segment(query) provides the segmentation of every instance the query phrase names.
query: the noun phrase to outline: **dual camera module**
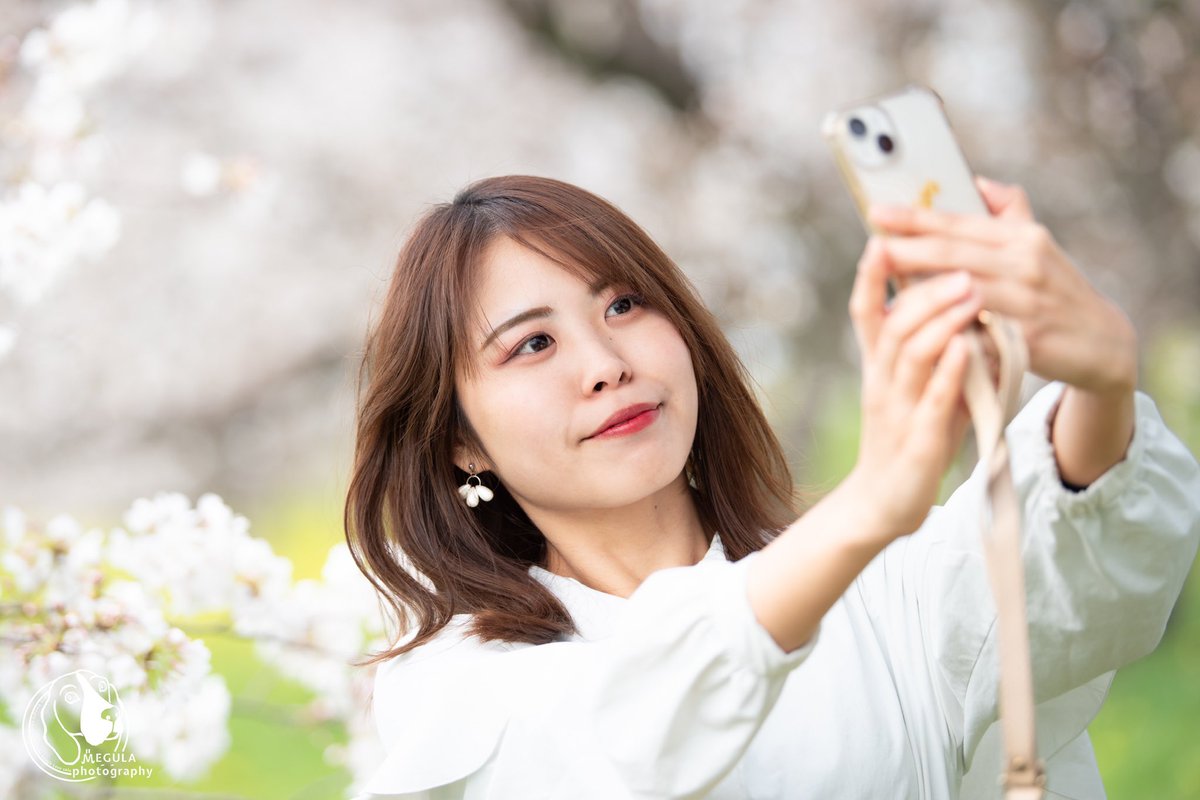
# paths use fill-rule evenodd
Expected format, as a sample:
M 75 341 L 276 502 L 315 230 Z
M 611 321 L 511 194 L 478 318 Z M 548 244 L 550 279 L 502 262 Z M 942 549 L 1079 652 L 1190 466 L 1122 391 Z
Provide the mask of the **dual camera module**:
M 868 126 L 862 119 L 856 116 L 851 116 L 848 121 L 848 127 L 851 134 L 858 139 L 866 139 L 868 132 Z M 881 151 L 886 154 L 893 152 L 895 145 L 894 141 L 890 135 L 886 133 L 879 133 L 874 138 L 876 144 Z
M 881 107 L 873 105 L 865 105 L 851 110 L 842 117 L 841 132 L 849 156 L 861 167 L 867 169 L 883 168 L 898 156 L 899 142 L 896 135 L 896 128 L 890 117 Z

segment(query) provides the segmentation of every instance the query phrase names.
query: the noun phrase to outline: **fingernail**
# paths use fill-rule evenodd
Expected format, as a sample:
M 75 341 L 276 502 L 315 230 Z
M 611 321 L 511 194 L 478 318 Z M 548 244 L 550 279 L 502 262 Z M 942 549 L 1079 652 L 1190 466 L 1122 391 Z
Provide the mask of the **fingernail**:
M 874 235 L 869 238 L 866 247 L 866 255 L 868 259 L 873 261 L 886 257 L 887 248 L 883 236 Z

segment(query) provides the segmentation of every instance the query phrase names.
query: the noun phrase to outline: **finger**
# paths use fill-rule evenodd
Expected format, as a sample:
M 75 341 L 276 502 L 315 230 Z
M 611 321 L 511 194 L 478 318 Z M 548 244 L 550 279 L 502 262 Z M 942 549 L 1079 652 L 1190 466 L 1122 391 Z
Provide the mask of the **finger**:
M 950 436 L 954 434 L 958 415 L 969 352 L 964 334 L 956 334 L 948 343 L 938 363 L 914 412 L 914 423 L 924 430 Z M 944 446 L 942 442 L 936 446 Z
M 1011 248 L 996 247 L 971 241 L 932 235 L 914 235 L 888 238 L 885 244 L 886 253 L 890 264 L 898 275 L 907 275 L 952 270 L 966 270 L 975 275 L 994 277 L 1007 274 L 1017 274 L 1025 268 Z
M 973 292 L 931 319 L 906 340 L 898 355 L 893 386 L 902 396 L 914 398 L 920 397 L 929 381 L 936 364 L 943 355 L 951 339 L 972 324 L 980 311 L 980 297 Z
M 1000 245 L 1010 242 L 1019 232 L 1020 223 L 1013 220 L 990 217 L 983 214 L 963 214 L 917 207 L 872 205 L 869 211 L 869 220 L 885 232 L 908 236 L 913 235 L 928 234 Z
M 960 272 L 951 275 L 939 276 L 916 284 L 900 293 L 881 325 L 872 362 L 874 366 L 884 377 L 893 375 L 899 350 L 909 336 L 945 309 L 967 296 L 971 288 L 970 277 L 964 273 Z
M 1016 185 L 1003 183 L 980 176 L 976 176 L 975 183 L 989 208 L 992 214 L 1002 219 L 1022 220 L 1029 221 L 1034 219 L 1028 197 L 1022 188 Z
M 1039 317 L 1047 313 L 1044 303 L 1036 289 L 1020 281 L 1006 277 L 978 277 L 975 281 L 974 287 L 981 299 L 983 308 L 1018 320 Z
M 865 356 L 873 351 L 878 332 L 886 313 L 888 264 L 886 253 L 878 237 L 870 237 L 857 265 L 857 274 L 849 302 L 849 310 L 860 348 Z

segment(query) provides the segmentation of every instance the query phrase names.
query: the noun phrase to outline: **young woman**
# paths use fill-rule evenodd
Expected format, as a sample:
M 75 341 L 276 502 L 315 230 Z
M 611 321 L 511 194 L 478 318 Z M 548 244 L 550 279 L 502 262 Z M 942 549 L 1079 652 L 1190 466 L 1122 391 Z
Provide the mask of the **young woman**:
M 369 337 L 345 526 L 359 566 L 392 606 L 400 626 L 394 648 L 376 655 L 375 716 L 388 756 L 365 791 L 416 798 L 942 798 L 995 796 L 999 770 L 995 617 L 979 541 L 981 472 L 932 511 L 940 480 L 965 431 L 963 331 L 983 308 L 1010 315 L 1027 335 L 1032 371 L 1050 380 L 1008 427 L 1014 478 L 1023 503 L 1024 554 L 1040 740 L 1051 791 L 1075 799 L 1104 793 L 1086 732 L 1116 669 L 1154 650 L 1198 546 L 1200 469 L 1136 386 L 1137 337 L 1124 314 L 1091 287 L 1032 216 L 1020 189 L 981 181 L 990 219 L 881 208 L 875 220 L 894 235 L 867 243 L 849 306 L 863 356 L 861 446 L 849 478 L 800 517 L 787 462 L 748 385 L 748 375 L 688 280 L 641 228 L 608 202 L 577 187 L 541 177 L 509 176 L 479 180 L 424 216 L 401 251 L 381 316 Z M 885 302 L 888 274 L 935 274 Z

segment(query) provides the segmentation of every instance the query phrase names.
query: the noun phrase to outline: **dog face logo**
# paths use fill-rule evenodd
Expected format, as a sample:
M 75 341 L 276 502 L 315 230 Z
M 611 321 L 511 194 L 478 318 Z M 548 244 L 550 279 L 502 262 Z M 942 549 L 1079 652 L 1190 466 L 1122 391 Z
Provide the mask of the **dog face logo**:
M 124 713 L 117 691 L 108 679 L 88 670 L 80 669 L 62 676 L 43 686 L 31 699 L 26 708 L 23 723 L 23 734 L 27 751 L 36 765 L 50 776 L 69 781 L 83 781 L 97 777 L 93 768 L 96 764 L 118 760 L 127 746 Z
M 919 192 L 916 204 L 919 208 L 932 209 L 937 195 L 940 191 L 940 185 L 937 181 L 929 180 L 924 184 Z

